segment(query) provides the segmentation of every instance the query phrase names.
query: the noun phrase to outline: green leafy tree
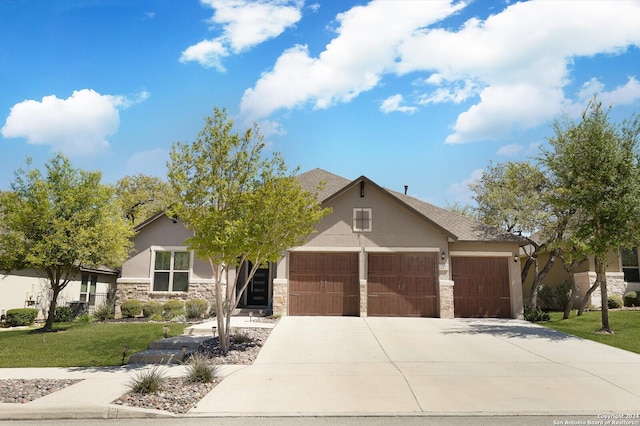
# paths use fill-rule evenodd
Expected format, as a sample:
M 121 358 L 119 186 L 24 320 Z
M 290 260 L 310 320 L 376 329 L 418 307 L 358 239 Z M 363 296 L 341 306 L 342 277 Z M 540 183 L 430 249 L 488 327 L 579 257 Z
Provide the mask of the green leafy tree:
M 159 177 L 152 176 L 141 174 L 131 176 L 125 176 L 116 183 L 115 188 L 115 194 L 116 200 L 124 215 L 134 227 L 138 225 L 155 214 L 166 211 L 175 199 L 170 185 Z
M 580 246 L 580 252 L 595 257 L 596 280 L 584 300 L 581 312 L 592 292 L 600 285 L 602 306 L 602 331 L 611 332 L 608 318 L 606 269 L 608 252 L 640 243 L 640 172 L 638 162 L 638 137 L 640 133 L 640 123 L 635 116 L 618 124 L 611 123 L 608 112 L 594 96 L 583 113 L 580 121 L 565 119 L 554 123 L 555 136 L 548 139 L 552 149 L 544 150 L 540 160 L 554 188 L 552 201 L 557 208 L 575 211 L 571 226 L 571 239 Z
M 68 159 L 58 154 L 45 165 L 46 173 L 30 168 L 30 160 L 27 169 L 19 169 L 11 186 L 11 191 L 3 193 L 0 198 L 0 268 L 7 273 L 14 270 L 31 269 L 43 274 L 48 280 L 52 295 L 44 331 L 51 330 L 58 296 L 76 275 L 80 266 L 96 267 L 101 266 L 118 267 L 126 258 L 130 249 L 131 228 L 121 215 L 113 200 L 113 189 L 100 183 L 101 176 L 100 172 L 88 172 L 72 168 Z
M 540 284 L 553 266 L 560 253 L 556 243 L 563 239 L 568 217 L 566 213 L 552 208 L 546 199 L 549 188 L 549 183 L 544 173 L 536 166 L 527 162 L 508 162 L 489 165 L 479 181 L 469 186 L 475 194 L 474 198 L 478 205 L 477 210 L 478 218 L 485 223 L 502 228 L 509 232 L 519 235 L 528 240 L 530 249 L 525 249 L 527 259 L 521 271 L 521 277 L 523 284 L 533 267 L 533 278 L 528 305 L 535 310 L 537 306 L 537 297 Z M 539 259 L 542 253 L 550 253 L 547 261 L 540 268 Z
M 321 208 L 314 194 L 302 190 L 292 174 L 288 173 L 284 161 L 277 153 L 268 159 L 263 156 L 264 143 L 256 125 L 241 135 L 232 132 L 233 122 L 227 118 L 226 111 L 215 108 L 213 115 L 206 118 L 204 128 L 193 143 L 175 143 L 172 149 L 169 167 L 169 181 L 178 195 L 178 202 L 170 209 L 195 235 L 186 241 L 197 255 L 211 265 L 215 280 L 217 324 L 221 350 L 226 353 L 229 347 L 229 333 L 231 313 L 237 304 L 236 294 L 243 292 L 247 285 L 237 290 L 239 274 L 230 274 L 249 261 L 252 265 L 247 284 L 261 265 L 278 260 L 286 249 L 301 244 L 308 235 L 314 231 L 314 225 L 329 211 Z

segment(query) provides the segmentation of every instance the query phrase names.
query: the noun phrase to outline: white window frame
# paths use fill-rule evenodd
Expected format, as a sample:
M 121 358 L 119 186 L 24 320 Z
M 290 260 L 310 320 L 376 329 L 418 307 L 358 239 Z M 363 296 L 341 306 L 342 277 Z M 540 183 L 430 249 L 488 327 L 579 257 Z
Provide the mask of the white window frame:
M 188 293 L 191 282 L 193 259 L 193 253 L 182 247 L 154 247 L 152 250 L 152 255 L 150 267 L 151 292 L 158 293 Z M 167 290 L 155 290 L 155 272 L 169 272 L 169 281 Z M 171 253 L 170 262 L 170 266 L 168 270 L 155 268 L 156 258 L 156 254 L 159 252 L 167 252 Z M 174 278 L 174 272 L 187 272 L 187 290 L 173 290 Z M 175 254 L 178 253 L 187 253 L 189 261 L 188 269 L 184 270 L 174 270 Z
M 372 208 L 353 208 L 353 232 L 372 232 Z M 358 227 L 358 221 L 364 222 L 364 219 L 360 218 L 361 219 L 357 219 L 358 213 L 368 212 L 368 226 Z

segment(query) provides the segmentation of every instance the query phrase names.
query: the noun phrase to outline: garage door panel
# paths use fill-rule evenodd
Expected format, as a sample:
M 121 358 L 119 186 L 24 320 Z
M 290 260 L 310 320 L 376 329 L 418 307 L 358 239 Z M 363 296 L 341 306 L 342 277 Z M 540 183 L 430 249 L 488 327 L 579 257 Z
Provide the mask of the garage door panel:
M 359 307 L 358 253 L 290 253 L 289 295 L 289 315 L 359 315 Z
M 451 257 L 452 276 L 454 283 L 454 312 L 456 317 L 511 317 L 509 264 L 507 258 L 465 257 Z
M 413 316 L 432 317 L 437 315 L 436 256 L 431 254 L 417 253 L 406 254 L 399 253 L 395 254 L 369 254 L 368 271 L 368 315 L 375 316 Z

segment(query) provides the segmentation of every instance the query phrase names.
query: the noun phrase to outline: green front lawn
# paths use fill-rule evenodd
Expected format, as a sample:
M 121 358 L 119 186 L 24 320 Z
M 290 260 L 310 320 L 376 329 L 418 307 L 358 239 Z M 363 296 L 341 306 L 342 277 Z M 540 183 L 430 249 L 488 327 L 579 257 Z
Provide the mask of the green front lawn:
M 566 320 L 562 320 L 562 312 L 550 312 L 551 321 L 547 322 L 540 322 L 539 324 L 562 332 L 630 351 L 640 353 L 640 310 L 609 310 L 609 322 L 614 334 L 609 335 L 595 332 L 601 328 L 601 311 L 595 311 L 586 312 L 578 318 L 575 311 L 572 312 L 570 318 Z
M 147 349 L 150 342 L 164 338 L 163 327 L 167 324 L 170 328 L 168 336 L 182 335 L 186 324 L 142 323 L 66 323 L 64 324 L 54 324 L 54 332 L 44 333 L 38 330 L 29 330 L 25 329 L 0 331 L 0 367 L 61 367 L 114 366 L 121 365 L 123 346 L 127 346 L 130 354 Z

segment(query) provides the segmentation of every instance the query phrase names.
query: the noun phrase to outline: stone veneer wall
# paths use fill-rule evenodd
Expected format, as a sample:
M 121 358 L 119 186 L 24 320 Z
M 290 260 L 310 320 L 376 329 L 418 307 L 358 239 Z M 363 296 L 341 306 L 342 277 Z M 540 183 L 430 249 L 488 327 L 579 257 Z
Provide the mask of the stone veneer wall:
M 440 318 L 448 318 L 446 319 L 454 318 L 454 282 L 449 280 L 445 280 L 439 279 L 439 298 L 440 314 Z
M 288 298 L 288 280 L 283 278 L 273 278 L 273 314 L 281 316 L 287 316 Z
M 119 307 L 124 301 L 135 299 L 139 300 L 143 303 L 153 301 L 153 302 L 164 303 L 169 300 L 174 299 L 185 301 L 192 299 L 203 299 L 208 301 L 210 305 L 215 304 L 215 284 L 211 282 L 205 283 L 190 283 L 187 292 L 150 292 L 150 283 L 118 283 L 116 291 L 116 316 L 120 316 L 120 311 Z
M 363 317 L 367 317 L 368 313 L 368 307 L 367 303 L 368 299 L 367 294 L 367 280 L 360 280 L 359 288 L 360 292 L 360 316 Z
M 622 296 L 629 291 L 631 291 L 635 288 L 634 283 L 628 283 L 624 281 L 624 274 L 621 272 L 606 273 L 607 281 L 607 294 L 610 295 L 617 294 Z M 596 280 L 596 272 L 589 272 L 587 273 L 578 273 L 574 275 L 581 296 L 579 300 L 581 301 L 585 293 Z M 601 308 L 601 291 L 599 286 L 591 295 L 591 305 L 595 308 Z

